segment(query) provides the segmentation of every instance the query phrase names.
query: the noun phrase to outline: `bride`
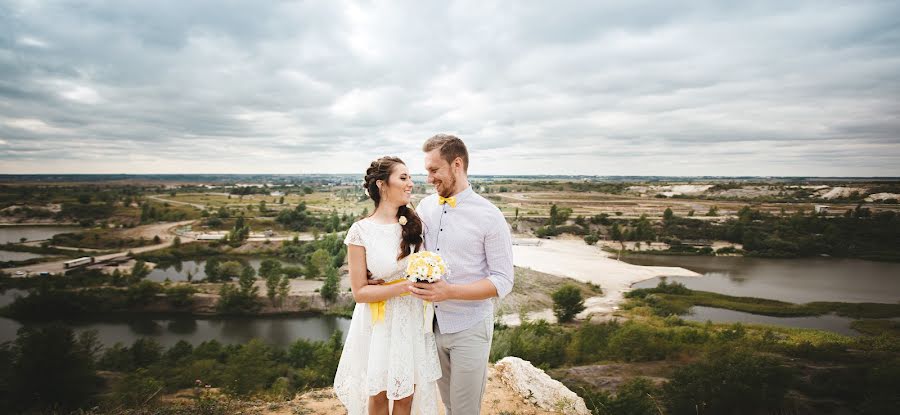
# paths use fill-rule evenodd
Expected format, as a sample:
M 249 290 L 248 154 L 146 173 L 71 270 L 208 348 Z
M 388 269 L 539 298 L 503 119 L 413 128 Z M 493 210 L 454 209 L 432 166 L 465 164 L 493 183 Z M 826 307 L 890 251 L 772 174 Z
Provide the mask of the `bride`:
M 405 269 L 409 255 L 422 247 L 422 223 L 413 209 L 408 208 L 413 185 L 407 166 L 397 157 L 383 157 L 372 162 L 366 173 L 364 186 L 375 207 L 373 214 L 353 224 L 346 235 L 351 288 L 356 304 L 334 381 L 334 391 L 350 415 L 367 414 L 388 414 L 391 400 L 393 404 L 393 414 L 411 414 L 430 415 L 437 414 L 436 381 L 442 376 L 433 334 L 424 329 L 423 301 L 408 295 Z M 367 276 L 367 269 L 372 275 L 371 280 Z

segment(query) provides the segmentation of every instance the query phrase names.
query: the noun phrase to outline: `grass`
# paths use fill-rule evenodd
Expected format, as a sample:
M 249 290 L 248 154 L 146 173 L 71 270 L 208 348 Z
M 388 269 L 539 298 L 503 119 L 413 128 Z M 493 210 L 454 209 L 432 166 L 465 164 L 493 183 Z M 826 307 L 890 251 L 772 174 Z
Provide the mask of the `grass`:
M 798 304 L 774 300 L 749 297 L 738 297 L 703 291 L 690 290 L 677 283 L 669 284 L 662 283 L 655 288 L 635 290 L 628 294 L 630 298 L 642 298 L 651 305 L 658 314 L 685 314 L 692 306 L 703 306 L 777 317 L 817 316 L 831 313 L 852 318 L 885 318 L 900 317 L 900 303 L 890 304 L 876 303 L 815 302 L 804 304 Z
M 858 320 L 851 323 L 851 328 L 864 334 L 875 336 L 885 334 L 892 337 L 900 337 L 900 322 L 891 320 L 877 320 L 866 319 L 862 320 Z

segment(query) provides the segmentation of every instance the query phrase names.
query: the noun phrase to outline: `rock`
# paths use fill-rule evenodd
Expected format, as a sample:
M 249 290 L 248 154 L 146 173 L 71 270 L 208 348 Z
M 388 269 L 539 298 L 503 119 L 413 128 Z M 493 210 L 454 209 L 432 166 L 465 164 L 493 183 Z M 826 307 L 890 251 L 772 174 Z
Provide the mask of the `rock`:
M 498 361 L 494 367 L 496 375 L 514 391 L 533 404 L 545 410 L 568 414 L 591 415 L 583 399 L 570 390 L 560 382 L 553 379 L 542 370 L 535 367 L 529 362 L 519 358 L 508 356 Z

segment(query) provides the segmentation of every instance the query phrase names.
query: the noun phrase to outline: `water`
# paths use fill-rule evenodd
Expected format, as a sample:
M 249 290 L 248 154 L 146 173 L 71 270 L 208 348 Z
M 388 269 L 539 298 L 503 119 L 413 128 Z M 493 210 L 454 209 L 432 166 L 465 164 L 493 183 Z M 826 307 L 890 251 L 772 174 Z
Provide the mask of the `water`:
M 682 267 L 701 273 L 703 277 L 668 277 L 668 281 L 676 281 L 692 289 L 738 296 L 764 298 L 799 303 L 818 301 L 894 303 L 900 301 L 900 264 L 847 259 L 824 258 L 778 259 L 735 257 L 667 256 L 636 256 L 626 258 L 627 262 L 639 265 L 670 266 Z M 693 314 L 682 316 L 687 320 L 697 321 L 736 322 L 767 324 L 791 327 L 821 329 L 847 335 L 859 335 L 849 326 L 853 319 L 832 315 L 805 317 L 772 317 L 716 308 L 696 306 L 691 309 Z M 661 278 L 655 278 L 634 284 L 634 288 L 651 288 L 657 285 Z
M 701 322 L 710 321 L 730 323 L 734 322 L 763 324 L 799 328 L 809 328 L 830 331 L 849 336 L 860 336 L 859 332 L 853 330 L 850 326 L 854 319 L 831 314 L 819 316 L 795 317 L 778 317 L 758 315 L 738 311 L 700 306 L 693 306 L 690 314 L 680 316 L 685 320 Z
M 44 255 L 26 252 L 20 252 L 0 250 L 0 261 L 23 261 L 28 259 L 37 258 L 43 257 Z
M 14 301 L 16 296 L 26 296 L 27 292 L 22 290 L 16 289 L 8 289 L 0 293 L 0 307 L 6 306 Z
M 46 240 L 57 234 L 64 233 L 77 232 L 83 228 L 68 226 L 59 226 L 25 225 L 23 226 L 0 226 L 0 244 L 4 244 L 9 242 L 18 243 L 23 237 L 30 241 Z
M 130 316 L 119 318 L 67 321 L 63 322 L 77 333 L 96 329 L 100 342 L 108 347 L 118 342 L 129 346 L 136 340 L 143 337 L 153 338 L 166 347 L 172 346 L 182 339 L 195 345 L 204 341 L 215 340 L 225 344 L 243 344 L 254 338 L 258 338 L 269 344 L 285 347 L 298 339 L 317 340 L 326 340 L 337 330 L 341 330 L 346 337 L 350 319 L 333 316 L 312 315 L 300 317 L 199 318 L 188 316 L 182 316 L 161 318 L 157 317 Z M 0 318 L 0 343 L 16 339 L 16 331 L 24 324 L 8 318 Z M 26 290 L 9 289 L 0 294 L 0 306 L 8 305 L 17 296 L 27 296 Z
M 326 340 L 338 329 L 346 335 L 350 323 L 349 319 L 332 316 L 307 316 L 305 317 L 259 317 L 247 318 L 203 319 L 191 317 L 154 318 L 140 317 L 130 317 L 126 319 L 101 321 L 69 321 L 64 323 L 78 333 L 93 329 L 97 331 L 100 342 L 106 346 L 111 346 L 118 342 L 129 346 L 136 340 L 143 337 L 152 338 L 168 348 L 182 339 L 196 346 L 203 341 L 216 340 L 225 344 L 243 344 L 256 337 L 269 344 L 285 347 L 299 339 L 316 340 Z M 17 331 L 23 324 L 7 318 L 0 318 L 0 343 L 15 339 Z
M 167 278 L 171 281 L 187 281 L 187 274 L 190 272 L 194 281 L 198 281 L 207 278 L 204 269 L 206 264 L 206 260 L 191 261 L 183 261 L 179 264 L 165 267 L 158 267 L 152 270 L 147 279 L 151 281 L 162 282 Z M 253 258 L 246 261 L 250 266 L 258 272 L 261 262 L 265 259 L 261 258 Z M 298 265 L 280 261 L 283 266 L 297 266 Z
M 776 259 L 733 257 L 673 256 L 633 256 L 625 259 L 629 264 L 682 267 L 704 274 L 701 278 L 689 277 L 668 277 L 669 281 L 677 281 L 692 289 L 715 292 L 729 295 L 765 298 L 797 303 L 805 303 L 817 301 L 897 303 L 900 299 L 900 263 L 875 262 L 851 259 L 819 258 L 787 259 Z M 647 288 L 656 286 L 660 279 L 655 278 L 634 284 L 634 288 Z

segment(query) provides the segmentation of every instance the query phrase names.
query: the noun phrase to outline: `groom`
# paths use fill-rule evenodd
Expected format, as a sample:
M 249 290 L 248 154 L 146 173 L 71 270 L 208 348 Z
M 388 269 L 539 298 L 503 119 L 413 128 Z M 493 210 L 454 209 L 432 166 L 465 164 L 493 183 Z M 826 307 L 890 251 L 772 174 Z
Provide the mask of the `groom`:
M 439 254 L 448 264 L 450 272 L 444 279 L 430 284 L 418 283 L 408 289 L 415 297 L 432 302 L 435 313 L 434 331 L 443 375 L 438 384 L 447 415 L 478 415 L 487 379 L 487 366 L 493 331 L 493 305 L 490 298 L 506 296 L 512 289 L 514 275 L 510 229 L 500 210 L 490 202 L 473 191 L 467 179 L 468 153 L 465 144 L 456 136 L 440 134 L 427 140 L 423 146 L 428 183 L 434 186 L 437 194 L 428 196 L 420 202 L 416 210 L 424 225 L 425 249 Z

